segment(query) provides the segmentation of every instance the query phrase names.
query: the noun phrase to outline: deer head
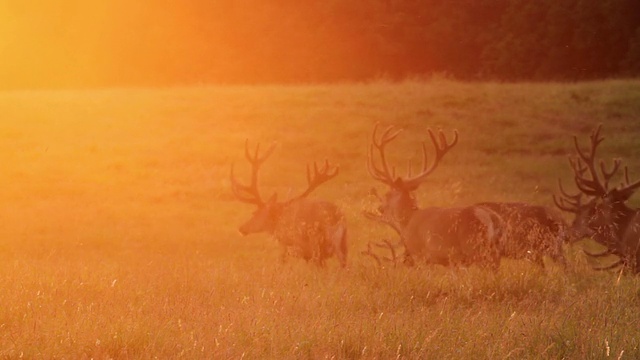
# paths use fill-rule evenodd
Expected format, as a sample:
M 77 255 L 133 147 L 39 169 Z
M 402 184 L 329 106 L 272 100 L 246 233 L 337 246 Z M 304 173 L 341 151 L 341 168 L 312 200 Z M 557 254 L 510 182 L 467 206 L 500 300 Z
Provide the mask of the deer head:
M 430 128 L 428 132 L 435 149 L 435 158 L 430 165 L 428 160 L 426 143 L 422 141 L 422 166 L 420 171 L 417 175 L 412 175 L 411 163 L 409 163 L 407 177 L 396 176 L 394 167 L 389 167 L 385 154 L 385 147 L 401 133 L 403 129 L 397 129 L 393 126 L 387 127 L 378 138 L 377 133 L 379 124 L 377 123 L 374 128 L 368 154 L 367 168 L 370 175 L 390 188 L 381 200 L 381 204 L 378 210 L 384 216 L 392 219 L 400 224 L 406 223 L 412 214 L 418 207 L 413 191 L 417 189 L 437 167 L 440 161 L 449 150 L 457 144 L 458 138 L 458 132 L 454 129 L 454 138 L 450 143 L 441 129 L 436 134 Z M 373 159 L 377 151 L 379 158 L 379 163 Z
M 336 176 L 340 168 L 331 166 L 327 159 L 320 168 L 315 161 L 312 168 L 307 164 L 307 176 L 308 188 L 301 194 L 282 202 L 278 202 L 276 193 L 272 194 L 268 200 L 264 201 L 260 194 L 258 186 L 258 174 L 260 167 L 264 162 L 272 153 L 275 148 L 275 144 L 271 145 L 264 154 L 260 155 L 259 150 L 260 145 L 258 143 L 253 154 L 249 151 L 248 138 L 245 142 L 245 156 L 251 165 L 251 181 L 249 185 L 245 185 L 236 180 L 234 174 L 234 167 L 232 163 L 230 177 L 232 191 L 237 200 L 255 205 L 257 208 L 250 219 L 239 227 L 240 233 L 244 235 L 253 233 L 266 232 L 273 233 L 278 221 L 283 208 L 295 201 L 301 200 L 307 196 L 320 185 Z
M 600 136 L 601 124 L 590 134 L 590 148 L 586 151 L 581 149 L 576 135 L 574 140 L 577 156 L 569 159 L 574 175 L 574 180 L 580 192 L 593 198 L 587 207 L 587 220 L 588 228 L 593 234 L 592 238 L 607 247 L 609 253 L 625 258 L 632 255 L 627 249 L 629 241 L 637 243 L 639 239 L 627 239 L 624 235 L 637 211 L 627 207 L 626 202 L 640 186 L 640 180 L 633 182 L 629 181 L 628 168 L 624 167 L 624 181 L 618 186 L 611 189 L 609 185 L 612 179 L 620 169 L 621 159 L 614 159 L 612 165 L 609 169 L 602 159 L 596 167 L 596 152 L 597 148 L 604 138 Z
M 590 200 L 585 202 L 583 198 L 583 193 L 579 192 L 575 194 L 571 194 L 565 190 L 560 179 L 558 179 L 558 185 L 561 195 L 557 195 L 553 194 L 553 200 L 555 204 L 560 210 L 574 214 L 574 218 L 569 229 L 569 233 L 566 239 L 570 242 L 578 241 L 586 237 L 591 237 L 593 233 L 589 226 L 589 222 L 593 215 L 595 208 L 595 199 Z
M 593 197 L 598 200 L 596 206 L 599 211 L 595 211 L 595 217 L 601 217 L 605 224 L 618 218 L 619 213 L 628 212 L 629 208 L 625 205 L 626 201 L 632 196 L 636 189 L 640 187 L 640 180 L 633 183 L 629 181 L 628 168 L 624 166 L 624 182 L 617 187 L 613 188 L 608 187 L 611 180 L 620 168 L 621 163 L 621 159 L 614 159 L 611 170 L 608 170 L 606 164 L 602 159 L 599 163 L 600 174 L 595 164 L 596 162 L 595 155 L 598 145 L 605 139 L 600 136 L 601 124 L 592 133 L 590 137 L 591 142 L 589 151 L 582 151 L 578 143 L 577 136 L 574 136 L 574 142 L 578 157 L 570 160 L 574 175 L 574 180 L 579 190 L 584 194 Z

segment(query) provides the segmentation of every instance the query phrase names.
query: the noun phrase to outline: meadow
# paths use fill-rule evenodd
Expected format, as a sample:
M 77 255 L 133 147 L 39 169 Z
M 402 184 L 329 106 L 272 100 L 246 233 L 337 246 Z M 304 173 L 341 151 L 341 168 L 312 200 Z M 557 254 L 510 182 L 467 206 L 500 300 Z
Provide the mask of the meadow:
M 437 80 L 334 85 L 25 91 L 0 92 L 0 222 L 0 358 L 87 359 L 207 358 L 224 359 L 640 359 L 640 279 L 631 275 L 592 270 L 577 244 L 566 248 L 569 265 L 566 270 L 548 261 L 546 269 L 524 261 L 504 260 L 497 273 L 473 266 L 467 268 L 380 266 L 360 253 L 369 241 L 393 237 L 393 232 L 362 217 L 361 211 L 375 205 L 369 189 L 387 190 L 366 173 L 366 155 L 374 123 L 401 126 L 407 130 L 389 147 L 390 160 L 404 173 L 407 161 L 420 162 L 420 141 L 428 141 L 427 128 L 459 131 L 460 141 L 417 193 L 420 205 L 457 206 L 482 201 L 523 201 L 552 207 L 559 177 L 573 191 L 567 156 L 573 153 L 573 134 L 586 146 L 589 132 L 601 122 L 605 139 L 598 154 L 603 158 L 622 157 L 633 179 L 640 177 L 640 80 L 615 80 L 579 83 L 467 83 Z M 242 237 L 236 229 L 255 209 L 232 198 L 228 173 L 233 162 L 241 179 L 250 173 L 243 155 L 245 138 L 252 144 L 277 142 L 277 149 L 261 170 L 261 193 L 289 197 L 306 188 L 305 163 L 327 159 L 340 166 L 340 174 L 310 196 L 336 202 L 348 216 L 350 242 L 349 267 L 342 270 L 333 258 L 321 269 L 296 258 L 281 264 L 278 244 L 266 234 Z M 640 194 L 631 199 L 640 205 Z

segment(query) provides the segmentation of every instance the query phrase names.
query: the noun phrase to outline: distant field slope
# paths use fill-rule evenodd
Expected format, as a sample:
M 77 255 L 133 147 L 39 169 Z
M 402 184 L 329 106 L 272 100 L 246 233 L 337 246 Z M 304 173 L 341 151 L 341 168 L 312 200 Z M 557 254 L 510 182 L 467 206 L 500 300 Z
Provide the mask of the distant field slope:
M 469 83 L 437 80 L 312 86 L 223 87 L 0 92 L 0 288 L 0 357 L 53 358 L 351 358 L 476 358 L 480 359 L 537 358 L 639 358 L 639 279 L 590 270 L 582 253 L 568 248 L 569 269 L 543 269 L 522 261 L 505 262 L 496 274 L 474 267 L 456 270 L 441 267 L 381 268 L 360 253 L 368 241 L 394 237 L 391 231 L 362 217 L 362 211 L 377 203 L 368 192 L 379 185 L 366 172 L 366 153 L 375 122 L 407 129 L 390 147 L 389 160 L 403 174 L 410 159 L 416 167 L 421 158 L 420 141 L 429 141 L 426 129 L 459 130 L 459 141 L 417 193 L 420 206 L 457 206 L 483 201 L 519 201 L 551 206 L 559 177 L 573 190 L 567 156 L 573 152 L 572 134 L 586 137 L 594 126 L 602 122 L 605 141 L 597 154 L 605 159 L 621 157 L 635 180 L 640 174 L 640 80 L 620 80 L 580 83 Z M 253 144 L 277 142 L 277 149 L 261 169 L 261 188 L 265 197 L 276 191 L 282 199 L 306 187 L 305 164 L 326 159 L 340 166 L 340 174 L 310 195 L 337 203 L 348 217 L 350 254 L 347 271 L 332 262 L 323 271 L 296 259 L 281 265 L 277 243 L 264 234 L 243 238 L 236 229 L 254 209 L 232 198 L 228 175 L 232 162 L 240 179 L 250 174 L 243 152 L 245 138 Z

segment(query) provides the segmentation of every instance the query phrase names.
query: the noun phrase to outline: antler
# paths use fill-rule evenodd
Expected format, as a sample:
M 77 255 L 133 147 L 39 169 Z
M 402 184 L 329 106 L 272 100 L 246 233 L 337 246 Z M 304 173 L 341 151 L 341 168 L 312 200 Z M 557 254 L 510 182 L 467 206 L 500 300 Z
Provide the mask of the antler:
M 389 217 L 387 216 L 382 215 L 369 211 L 363 211 L 363 215 L 368 219 L 382 223 L 388 225 L 392 228 L 401 236 L 402 236 L 402 229 L 400 225 Z
M 554 194 L 552 195 L 555 205 L 560 209 L 564 211 L 569 212 L 576 214 L 580 212 L 584 205 L 582 202 L 582 192 L 578 192 L 577 194 L 570 194 L 563 189 L 562 183 L 560 179 L 558 179 L 558 186 L 561 193 L 563 197 L 557 196 Z
M 400 226 L 389 217 L 369 211 L 363 211 L 363 215 L 367 218 L 390 226 L 397 232 L 400 237 L 399 243 L 393 244 L 390 240 L 384 239 L 380 242 L 369 241 L 366 251 L 362 251 L 362 254 L 370 256 L 376 261 L 380 267 L 382 264 L 380 257 L 372 251 L 372 246 L 389 250 L 392 258 L 384 257 L 382 259 L 393 263 L 395 267 L 397 260 L 397 256 L 396 249 L 404 246 L 404 243 L 402 239 L 402 230 Z
M 309 165 L 307 165 L 307 180 L 308 186 L 306 190 L 300 195 L 288 201 L 292 201 L 298 199 L 303 198 L 307 196 L 312 192 L 319 186 L 324 183 L 333 178 L 339 173 L 339 166 L 332 167 L 327 159 L 324 164 L 320 169 L 315 161 L 313 167 L 313 174 L 311 173 L 311 169 Z
M 591 145 L 588 152 L 583 151 L 579 146 L 577 136 L 574 135 L 574 144 L 579 157 L 575 160 L 570 160 L 574 173 L 574 177 L 577 187 L 585 194 L 595 196 L 605 196 L 608 192 L 608 185 L 610 180 L 618 170 L 621 163 L 620 159 L 615 159 L 611 170 L 607 171 L 604 161 L 600 161 L 600 170 L 603 177 L 603 181 L 601 181 L 595 164 L 595 155 L 597 148 L 604 138 L 600 136 L 600 132 L 602 125 L 601 123 L 597 128 L 593 130 L 590 136 Z M 587 169 L 591 178 L 586 178 L 584 173 Z
M 395 167 L 389 168 L 385 155 L 385 146 L 391 141 L 396 138 L 403 129 L 397 129 L 393 126 L 388 126 L 378 141 L 376 136 L 379 123 L 375 124 L 368 156 L 367 169 L 372 177 L 392 187 L 396 179 L 395 172 Z M 435 149 L 435 158 L 432 164 L 429 165 L 427 153 L 427 145 L 423 140 L 422 147 L 423 156 L 421 173 L 412 176 L 410 163 L 407 178 L 400 178 L 405 185 L 409 188 L 416 188 L 429 174 L 435 170 L 441 160 L 448 151 L 457 144 L 458 138 L 458 133 L 455 129 L 453 141 L 449 142 L 442 130 L 438 130 L 437 136 L 430 128 L 428 132 Z M 381 167 L 377 167 L 373 159 L 373 153 L 376 148 L 379 153 Z
M 636 189 L 640 187 L 640 180 L 634 181 L 636 182 L 631 183 L 629 179 L 628 168 L 629 167 L 625 166 L 623 172 L 624 170 L 624 182 L 617 188 L 613 190 L 618 197 L 625 200 L 629 198 L 633 193 Z
M 408 176 L 403 182 L 408 188 L 415 188 L 432 172 L 436 169 L 439 163 L 446 153 L 458 143 L 458 131 L 454 129 L 454 138 L 449 144 L 443 131 L 439 129 L 437 139 L 432 130 L 430 128 L 428 131 L 436 152 L 434 162 L 428 167 L 427 155 L 427 151 L 425 142 L 422 142 L 423 158 L 423 163 L 421 173 L 413 177 Z M 411 170 L 410 168 L 409 173 L 410 175 Z
M 367 168 L 370 175 L 376 180 L 378 180 L 390 186 L 392 185 L 395 179 L 395 167 L 390 172 L 385 155 L 385 146 L 399 135 L 404 129 L 397 129 L 393 126 L 389 126 L 383 132 L 380 140 L 376 140 L 376 135 L 379 123 L 376 123 L 372 135 L 372 142 L 369 149 Z M 374 149 L 377 149 L 379 153 L 381 162 L 381 168 L 378 168 L 374 162 L 373 157 Z
M 260 144 L 258 143 L 255 148 L 254 154 L 252 155 L 249 150 L 248 139 L 245 139 L 245 156 L 252 166 L 251 179 L 251 183 L 247 185 L 242 184 L 235 179 L 234 172 L 234 164 L 231 165 L 231 170 L 230 174 L 231 186 L 233 193 L 237 199 L 243 202 L 254 204 L 260 206 L 264 204 L 259 192 L 258 185 L 258 172 L 261 165 L 272 153 L 276 146 L 276 143 L 272 144 L 262 156 L 259 155 L 259 150 Z
M 588 195 L 601 197 L 610 193 L 614 193 L 621 198 L 626 200 L 640 185 L 640 180 L 632 183 L 629 181 L 628 168 L 624 166 L 624 182 L 618 187 L 610 191 L 609 186 L 610 181 L 620 168 L 621 163 L 621 159 L 614 159 L 611 170 L 607 170 L 605 162 L 601 160 L 599 164 L 601 174 L 603 178 L 601 182 L 595 163 L 595 153 L 598 146 L 604 139 L 600 134 L 602 123 L 597 128 L 593 130 L 590 136 L 591 147 L 589 151 L 585 152 L 581 150 L 578 144 L 577 136 L 574 136 L 574 142 L 579 158 L 570 161 L 574 172 L 574 177 L 576 184 L 581 192 Z M 585 170 L 589 172 L 590 178 L 585 178 Z
M 373 258 L 376 262 L 378 266 L 382 267 L 382 260 L 387 261 L 392 263 L 394 267 L 397 265 L 397 258 L 396 247 L 399 245 L 392 244 L 388 239 L 383 239 L 382 242 L 375 242 L 369 241 L 367 245 L 367 249 L 361 252 L 361 254 L 369 256 Z M 372 247 L 387 249 L 390 251 L 391 257 L 381 257 L 372 251 Z

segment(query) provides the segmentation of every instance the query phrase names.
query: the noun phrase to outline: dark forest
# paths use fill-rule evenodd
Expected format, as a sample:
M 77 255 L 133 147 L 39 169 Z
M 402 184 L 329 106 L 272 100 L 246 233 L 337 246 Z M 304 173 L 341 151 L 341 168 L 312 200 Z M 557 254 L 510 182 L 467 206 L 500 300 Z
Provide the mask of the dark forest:
M 569 81 L 638 76 L 640 72 L 640 0 L 373 0 L 362 2 L 347 0 L 312 1 L 272 0 L 183 1 L 178 4 L 156 1 L 133 2 L 116 0 L 104 5 L 88 4 L 78 1 L 59 2 L 35 8 L 36 2 L 9 1 L 5 8 L 6 21 L 0 27 L 0 46 L 3 58 L 0 62 L 0 88 L 30 87 L 141 86 L 246 83 L 309 83 L 347 81 L 365 81 L 381 78 L 395 80 L 436 74 L 462 80 L 533 81 Z

